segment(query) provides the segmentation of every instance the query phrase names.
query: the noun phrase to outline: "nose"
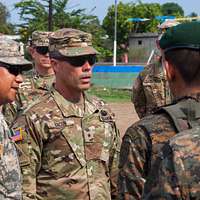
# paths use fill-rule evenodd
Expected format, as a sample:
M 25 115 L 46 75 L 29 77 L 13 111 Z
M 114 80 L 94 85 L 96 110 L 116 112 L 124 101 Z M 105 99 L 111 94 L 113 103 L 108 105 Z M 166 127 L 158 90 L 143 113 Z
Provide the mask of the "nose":
M 87 60 L 82 67 L 82 70 L 85 72 L 89 72 L 90 71 L 92 67 Z
M 15 77 L 17 78 L 15 79 L 18 84 L 19 82 L 19 84 L 23 82 L 23 79 L 21 74 L 19 74 Z

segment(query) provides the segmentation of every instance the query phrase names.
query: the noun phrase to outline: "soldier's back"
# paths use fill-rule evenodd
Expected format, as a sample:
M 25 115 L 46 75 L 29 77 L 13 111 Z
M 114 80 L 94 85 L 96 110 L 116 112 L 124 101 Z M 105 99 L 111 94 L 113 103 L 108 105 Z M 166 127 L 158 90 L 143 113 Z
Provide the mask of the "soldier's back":
M 155 62 L 145 67 L 143 71 L 139 74 L 134 84 L 133 88 L 132 101 L 139 116 L 141 118 L 148 114 L 152 113 L 161 106 L 167 105 L 167 104 L 171 103 L 171 96 L 169 90 L 168 84 L 165 77 L 164 70 L 160 62 Z

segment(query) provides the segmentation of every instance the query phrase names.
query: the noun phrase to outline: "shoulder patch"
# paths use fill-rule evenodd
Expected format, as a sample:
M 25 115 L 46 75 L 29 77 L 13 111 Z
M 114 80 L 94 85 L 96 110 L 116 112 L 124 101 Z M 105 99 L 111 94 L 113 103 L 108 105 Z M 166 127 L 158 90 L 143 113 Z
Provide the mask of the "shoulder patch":
M 23 139 L 23 135 L 24 129 L 20 127 L 18 128 L 17 128 L 11 131 L 11 139 L 15 142 L 24 140 Z

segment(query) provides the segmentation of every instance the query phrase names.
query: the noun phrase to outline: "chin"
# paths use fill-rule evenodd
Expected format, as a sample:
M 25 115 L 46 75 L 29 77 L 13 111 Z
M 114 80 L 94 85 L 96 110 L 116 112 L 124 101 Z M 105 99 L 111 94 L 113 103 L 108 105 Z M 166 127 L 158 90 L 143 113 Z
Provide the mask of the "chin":
M 52 67 L 51 64 L 43 64 L 41 65 L 45 68 L 51 68 Z

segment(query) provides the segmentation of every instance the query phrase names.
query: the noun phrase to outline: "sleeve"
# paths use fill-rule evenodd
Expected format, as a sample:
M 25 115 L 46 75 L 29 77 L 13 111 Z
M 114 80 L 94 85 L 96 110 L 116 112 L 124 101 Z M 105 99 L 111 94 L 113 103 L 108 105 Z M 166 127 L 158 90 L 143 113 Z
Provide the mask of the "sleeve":
M 128 128 L 123 138 L 123 139 L 120 152 L 119 169 L 118 186 L 119 195 L 119 199 L 137 200 L 140 199 L 143 191 L 145 180 L 148 163 L 147 165 L 147 155 L 148 142 L 146 137 L 145 136 L 143 129 L 139 127 L 135 127 L 131 126 L 133 127 Z
M 111 187 L 111 195 L 112 199 L 117 199 L 118 197 L 117 185 L 118 171 L 119 158 L 120 146 L 121 145 L 119 131 L 116 127 L 116 124 L 114 124 L 113 131 L 113 143 L 111 149 L 109 160 L 109 167 Z
M 17 146 L 21 169 L 23 181 L 22 183 L 23 193 L 23 200 L 41 199 L 36 193 L 36 180 L 37 174 L 40 169 L 42 149 L 42 140 L 39 134 L 40 134 L 37 127 L 39 121 L 31 119 L 31 117 L 27 114 L 20 117 L 15 121 L 14 126 L 14 131 L 21 131 L 20 135 L 22 135 L 22 139 L 20 141 L 16 141 L 16 146 Z
M 134 105 L 136 111 L 139 117 L 140 118 L 144 117 L 146 112 L 146 99 L 145 94 L 143 89 L 143 85 L 141 75 L 140 73 L 134 83 L 132 90 L 132 98 L 131 98 Z
M 143 199 L 148 200 L 156 199 L 159 200 L 175 200 L 188 199 L 186 198 L 182 198 L 180 186 L 179 181 L 176 175 L 174 166 L 174 162 L 173 153 L 171 148 L 169 144 L 166 144 L 163 149 L 156 161 L 157 162 L 154 167 L 153 165 L 152 167 L 152 171 L 156 171 L 158 176 L 154 177 L 150 175 L 152 174 L 150 174 L 146 183 L 145 184 Z

